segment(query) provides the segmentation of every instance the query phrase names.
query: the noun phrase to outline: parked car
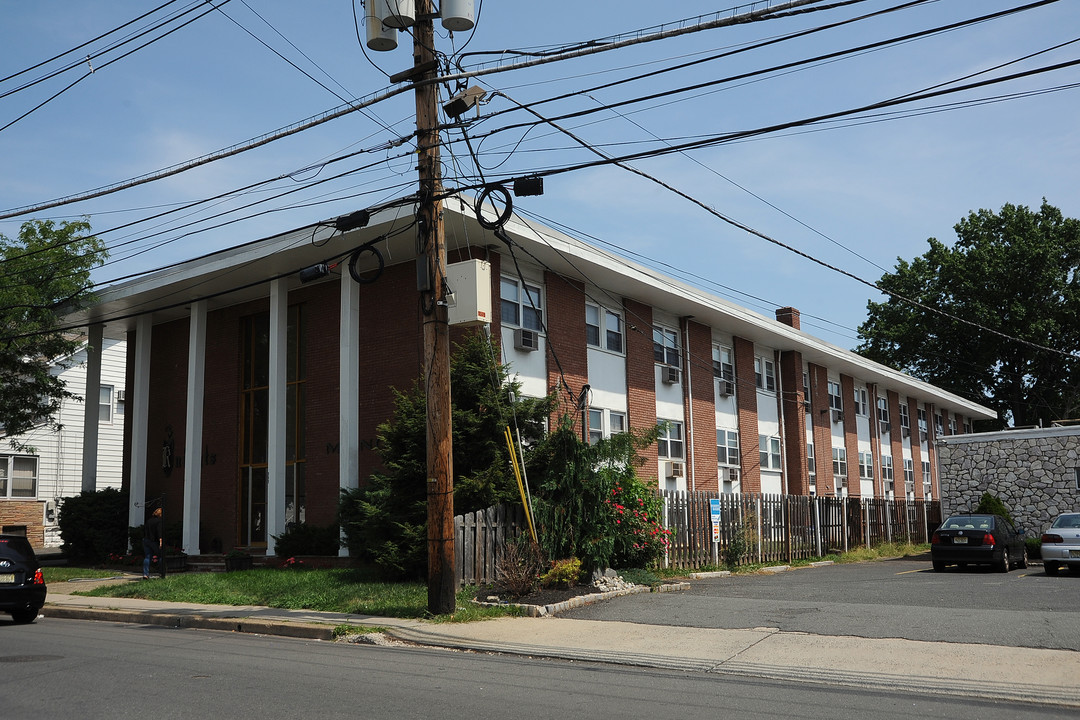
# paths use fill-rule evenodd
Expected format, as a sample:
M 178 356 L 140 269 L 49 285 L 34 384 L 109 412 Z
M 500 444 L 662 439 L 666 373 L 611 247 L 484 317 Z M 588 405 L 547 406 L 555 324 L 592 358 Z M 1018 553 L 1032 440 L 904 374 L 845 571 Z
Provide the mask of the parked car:
M 0 534 L 0 611 L 8 613 L 16 623 L 30 623 L 34 621 L 45 601 L 47 590 L 38 561 L 30 543 L 25 537 L 17 535 Z
M 1042 534 L 1040 546 L 1046 575 L 1057 575 L 1060 568 L 1066 565 L 1072 572 L 1080 572 L 1080 513 L 1066 513 L 1058 516 L 1053 522 L 1048 530 Z
M 934 570 L 940 572 L 948 565 L 953 564 L 963 567 L 969 564 L 988 564 L 1003 572 L 1007 572 L 1013 567 L 1026 568 L 1028 559 L 1024 531 L 1017 528 L 1003 516 L 991 514 L 959 514 L 948 517 L 933 534 L 931 541 L 931 557 Z

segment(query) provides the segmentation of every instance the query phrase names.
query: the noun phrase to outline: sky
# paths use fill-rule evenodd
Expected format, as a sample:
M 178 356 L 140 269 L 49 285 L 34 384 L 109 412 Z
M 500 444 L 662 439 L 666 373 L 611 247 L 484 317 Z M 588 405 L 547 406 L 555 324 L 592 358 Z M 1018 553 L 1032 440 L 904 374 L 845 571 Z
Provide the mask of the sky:
M 845 6 L 717 28 L 522 68 L 523 61 L 562 46 L 615 37 L 636 37 L 738 14 L 743 8 L 696 1 L 478 2 L 475 31 L 437 34 L 436 48 L 464 71 L 503 68 L 468 80 L 490 92 L 478 112 L 444 133 L 443 172 L 447 188 L 566 168 L 608 156 L 646 153 L 628 163 L 683 194 L 611 164 L 547 176 L 544 196 L 515 199 L 517 212 L 656 268 L 767 316 L 788 304 L 801 310 L 803 329 L 843 348 L 855 348 L 868 301 L 884 299 L 870 285 L 897 264 L 925 253 L 931 236 L 951 245 L 956 222 L 979 209 L 998 211 L 1006 202 L 1037 209 L 1044 198 L 1068 217 L 1080 217 L 1080 86 L 1078 65 L 823 122 L 754 134 L 681 152 L 650 153 L 673 145 L 793 123 L 927 91 L 949 89 L 1080 59 L 1080 4 L 1066 0 L 901 42 L 887 41 L 1024 5 L 1019 1 L 854 2 Z M 87 218 L 113 254 L 93 276 L 98 285 L 398 198 L 415 191 L 414 100 L 410 91 L 248 151 L 169 177 L 103 196 L 30 212 L 22 210 L 120 183 L 233 147 L 394 87 L 388 77 L 413 65 L 408 34 L 392 52 L 364 51 L 349 0 L 255 0 L 144 2 L 121 0 L 0 1 L 0 215 L 0 233 L 13 238 L 24 220 Z M 562 133 L 515 106 L 545 100 L 532 108 L 573 135 Z M 253 189 L 155 218 L 160 213 L 256 184 Z M 171 23 L 126 45 L 109 47 L 168 18 Z M 150 13 L 117 34 L 95 38 Z M 882 47 L 841 53 L 878 42 Z

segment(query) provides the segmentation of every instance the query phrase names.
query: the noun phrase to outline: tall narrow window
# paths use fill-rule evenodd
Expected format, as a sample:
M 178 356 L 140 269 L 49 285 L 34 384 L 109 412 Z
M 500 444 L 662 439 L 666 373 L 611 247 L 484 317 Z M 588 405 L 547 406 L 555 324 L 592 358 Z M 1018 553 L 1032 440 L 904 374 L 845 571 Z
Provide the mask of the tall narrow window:
M 113 419 L 113 385 L 101 385 L 99 388 L 99 421 L 105 423 L 111 423 Z
M 654 326 L 653 335 L 654 361 L 658 363 L 677 367 L 681 367 L 678 331 L 659 326 Z
M 843 411 L 842 393 L 840 383 L 829 381 L 827 385 L 830 405 L 830 409 L 837 411 Z
M 910 423 L 909 406 L 905 403 L 901 403 L 898 407 L 901 429 L 910 432 Z
M 888 401 L 887 397 L 877 397 L 877 416 L 880 432 L 885 433 L 890 431 L 890 422 Z
M 717 442 L 718 464 L 723 466 L 734 467 L 740 467 L 739 446 L 739 436 L 737 430 L 723 429 L 717 429 Z
M 781 445 L 779 436 L 769 436 L 761 435 L 759 438 L 759 450 L 760 468 L 763 470 L 781 470 Z
M 241 322 L 241 413 L 238 503 L 239 518 L 237 543 L 245 546 L 265 544 L 266 540 L 266 517 L 268 484 L 269 378 L 269 312 L 243 318 Z M 305 451 L 306 439 L 306 372 L 302 306 L 290 306 L 288 310 L 286 386 L 286 437 L 285 520 L 287 524 L 304 522 L 306 502 Z
M 841 447 L 832 447 L 833 473 L 838 482 L 846 481 L 847 473 L 846 449 Z
M 755 357 L 755 380 L 757 388 L 770 392 L 775 392 L 776 388 L 775 373 L 775 364 L 772 360 L 763 356 Z

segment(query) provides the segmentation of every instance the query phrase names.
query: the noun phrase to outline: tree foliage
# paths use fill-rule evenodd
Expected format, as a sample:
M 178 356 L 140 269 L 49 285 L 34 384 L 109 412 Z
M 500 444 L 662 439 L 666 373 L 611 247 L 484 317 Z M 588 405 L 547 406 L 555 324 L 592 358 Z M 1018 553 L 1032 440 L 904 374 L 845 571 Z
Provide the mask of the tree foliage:
M 57 226 L 53 221 L 34 221 L 23 223 L 17 241 L 0 234 L 0 390 L 0 425 L 15 447 L 22 447 L 13 438 L 41 424 L 57 429 L 57 414 L 62 400 L 73 397 L 60 378 L 50 371 L 56 362 L 61 362 L 80 347 L 80 337 L 57 330 L 60 315 L 84 307 L 92 299 L 89 272 L 106 257 L 104 244 L 90 234 L 90 224 L 84 221 L 64 222 Z
M 661 502 L 653 488 L 636 477 L 640 450 L 657 441 L 658 429 L 648 432 L 632 431 L 618 434 L 590 446 L 580 439 L 565 417 L 539 449 L 530 474 L 537 484 L 535 496 L 535 520 L 541 546 L 549 559 L 579 558 L 587 571 L 609 567 L 626 568 L 645 567 L 659 557 L 667 546 L 669 533 L 661 523 Z
M 384 469 L 373 473 L 359 489 L 343 491 L 339 511 L 350 554 L 378 566 L 387 577 L 402 578 L 424 577 L 427 568 L 426 395 L 419 381 L 406 392 L 395 390 L 395 417 L 378 427 L 379 451 Z M 516 422 L 525 445 L 534 445 L 543 437 L 543 424 L 551 410 L 551 400 L 520 398 L 520 384 L 510 378 L 507 367 L 497 362 L 499 346 L 477 332 L 455 347 L 451 360 L 451 383 L 453 426 L 454 507 L 457 514 L 478 510 L 503 502 L 521 502 L 511 467 L 503 430 Z
M 954 227 L 957 239 L 951 247 L 931 237 L 928 252 L 910 262 L 899 258 L 895 271 L 882 276 L 880 286 L 891 295 L 887 302 L 868 302 L 868 319 L 858 330 L 864 341 L 855 351 L 997 410 L 1000 425 L 1024 426 L 1077 417 L 1080 412 L 1080 302 L 1080 221 L 1068 218 L 1044 200 L 1037 212 L 1007 203 L 998 214 L 984 209 L 971 213 Z M 1007 339 L 982 328 L 991 328 L 1015 339 Z M 930 309 L 944 311 L 949 318 Z

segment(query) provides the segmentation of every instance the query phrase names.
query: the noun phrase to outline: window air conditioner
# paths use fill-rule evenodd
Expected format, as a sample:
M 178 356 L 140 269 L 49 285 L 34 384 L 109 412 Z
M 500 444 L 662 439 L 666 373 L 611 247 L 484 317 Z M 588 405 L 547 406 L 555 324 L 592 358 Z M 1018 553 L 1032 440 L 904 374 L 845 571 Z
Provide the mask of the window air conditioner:
M 720 380 L 718 383 L 718 395 L 721 397 L 728 397 L 734 393 L 734 383 L 726 380 Z
M 671 366 L 663 366 L 661 380 L 667 384 L 678 384 L 680 381 L 680 373 L 679 368 Z
M 117 402 L 126 402 L 126 389 L 118 389 L 116 394 Z
M 669 461 L 666 464 L 666 477 L 669 479 L 683 478 L 685 475 L 685 465 L 683 462 Z
M 911 428 L 906 427 L 902 428 L 902 434 L 904 438 L 909 437 L 911 433 L 910 429 Z
M 832 419 L 833 423 L 840 423 L 843 419 L 843 413 L 841 410 L 833 409 L 832 412 Z
M 514 330 L 514 345 L 517 350 L 530 351 L 535 351 L 539 349 L 539 337 L 537 332 L 533 330 L 523 328 L 519 328 Z

